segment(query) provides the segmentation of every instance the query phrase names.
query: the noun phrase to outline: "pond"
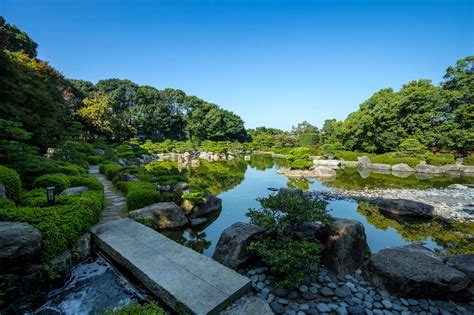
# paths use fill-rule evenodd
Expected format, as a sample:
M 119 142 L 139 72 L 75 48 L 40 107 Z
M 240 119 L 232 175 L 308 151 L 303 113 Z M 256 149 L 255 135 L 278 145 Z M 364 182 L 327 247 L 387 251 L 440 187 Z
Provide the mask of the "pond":
M 474 183 L 474 178 L 440 176 L 429 178 L 413 175 L 406 178 L 401 178 L 385 174 L 361 174 L 355 169 L 339 170 L 335 181 L 321 182 L 314 180 L 292 180 L 281 174 L 277 174 L 276 170 L 285 165 L 285 160 L 263 156 L 253 156 L 248 163 L 239 158 L 231 161 L 203 162 L 200 167 L 193 170 L 190 176 L 191 190 L 207 191 L 219 196 L 222 200 L 222 210 L 209 218 L 207 225 L 183 231 L 165 233 L 171 238 L 208 256 L 212 256 L 222 231 L 237 221 L 249 222 L 245 214 L 249 208 L 257 208 L 259 205 L 256 199 L 272 193 L 268 188 L 295 187 L 305 190 L 351 189 L 374 188 L 416 188 L 421 189 L 442 188 L 454 183 Z M 415 241 L 424 242 L 426 246 L 442 254 L 474 253 L 474 225 L 457 222 L 451 223 L 435 220 L 426 221 L 388 217 L 380 213 L 377 207 L 359 201 L 329 201 L 328 208 L 333 216 L 358 220 L 364 224 L 370 249 L 374 253 L 386 247 L 402 245 Z

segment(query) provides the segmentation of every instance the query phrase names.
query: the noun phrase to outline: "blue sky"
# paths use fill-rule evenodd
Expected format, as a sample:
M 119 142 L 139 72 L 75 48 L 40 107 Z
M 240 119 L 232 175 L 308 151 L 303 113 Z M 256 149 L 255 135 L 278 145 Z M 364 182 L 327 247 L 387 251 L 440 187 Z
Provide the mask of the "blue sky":
M 113 77 L 129 79 L 143 85 L 178 88 L 235 112 L 243 118 L 248 128 L 264 125 L 290 130 L 292 125 L 305 120 L 320 126 L 328 118 L 343 119 L 373 93 L 384 87 L 399 89 L 401 85 L 415 79 L 430 79 L 437 84 L 441 79 L 447 66 L 455 63 L 457 59 L 474 54 L 474 1 L 448 0 L 396 0 L 349 1 L 338 0 L 316 1 L 284 0 L 156 1 L 97 0 L 93 1 L 53 0 L 0 0 L 0 15 L 27 32 L 39 45 L 39 58 L 46 60 L 68 77 L 94 81 Z

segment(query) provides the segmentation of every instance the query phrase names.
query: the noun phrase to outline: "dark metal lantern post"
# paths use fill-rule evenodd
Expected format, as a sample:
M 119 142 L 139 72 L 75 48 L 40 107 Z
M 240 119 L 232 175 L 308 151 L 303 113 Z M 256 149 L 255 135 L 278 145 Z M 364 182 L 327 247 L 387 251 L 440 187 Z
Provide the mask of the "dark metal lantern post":
M 47 201 L 49 206 L 54 206 L 55 204 L 55 187 L 53 186 L 51 186 L 46 188 L 47 190 Z

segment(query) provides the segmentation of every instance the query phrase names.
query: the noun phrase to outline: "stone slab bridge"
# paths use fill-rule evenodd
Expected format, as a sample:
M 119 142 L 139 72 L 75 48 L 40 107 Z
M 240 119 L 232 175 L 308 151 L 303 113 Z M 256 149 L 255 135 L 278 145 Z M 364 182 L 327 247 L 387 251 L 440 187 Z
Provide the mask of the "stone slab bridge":
M 107 213 L 108 221 L 93 227 L 91 231 L 95 248 L 103 253 L 115 263 L 124 268 L 143 284 L 149 291 L 178 313 L 183 314 L 217 314 L 252 289 L 250 279 L 249 279 L 207 257 L 177 243 L 154 230 L 130 219 L 117 217 L 110 220 L 110 214 Z M 120 192 L 114 190 L 105 198 L 119 198 Z M 103 182 L 104 186 L 110 183 L 105 177 L 95 174 L 97 178 Z M 116 207 L 115 211 L 123 213 L 124 212 Z

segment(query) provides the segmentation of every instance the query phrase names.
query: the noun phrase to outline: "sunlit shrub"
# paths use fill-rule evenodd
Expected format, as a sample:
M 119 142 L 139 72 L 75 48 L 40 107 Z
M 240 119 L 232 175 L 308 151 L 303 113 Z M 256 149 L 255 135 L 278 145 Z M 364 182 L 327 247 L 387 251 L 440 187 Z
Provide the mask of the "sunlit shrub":
M 5 186 L 7 199 L 8 198 L 18 203 L 20 199 L 21 187 L 21 182 L 18 173 L 14 170 L 0 165 L 0 182 Z
M 70 187 L 70 182 L 68 176 L 64 175 L 47 174 L 41 176 L 34 180 L 33 186 L 36 188 L 45 188 L 50 186 L 54 186 L 56 194 L 62 193 L 61 192 L 66 189 Z

